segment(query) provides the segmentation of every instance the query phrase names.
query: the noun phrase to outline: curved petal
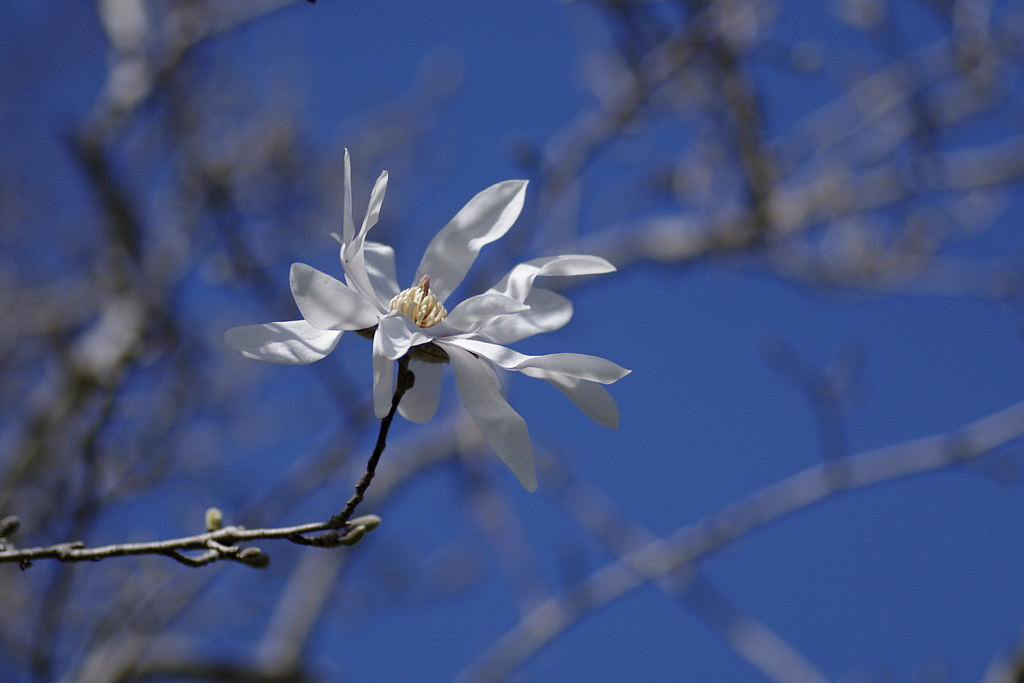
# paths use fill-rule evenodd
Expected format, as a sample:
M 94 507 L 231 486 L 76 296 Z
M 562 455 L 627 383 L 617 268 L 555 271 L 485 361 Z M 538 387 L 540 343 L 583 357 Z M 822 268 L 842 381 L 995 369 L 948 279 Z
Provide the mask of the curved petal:
M 507 295 L 520 301 L 525 301 L 530 292 L 534 279 L 539 276 L 573 276 L 601 274 L 616 271 L 615 267 L 605 259 L 596 256 L 584 255 L 561 255 L 535 259 L 515 266 L 500 282 L 488 291 Z
M 411 359 L 408 369 L 414 373 L 415 380 L 412 388 L 406 391 L 399 405 L 399 413 L 408 420 L 415 423 L 424 423 L 430 420 L 436 412 L 441 392 L 443 365 L 435 363 L 426 363 Z
M 496 317 L 487 321 L 476 330 L 477 334 L 494 343 L 503 345 L 512 343 L 536 334 L 553 331 L 562 328 L 573 316 L 573 306 L 570 300 L 560 294 L 539 288 L 532 289 L 524 302 L 530 309 L 519 314 Z
M 536 368 L 561 374 L 571 377 L 593 381 L 605 384 L 611 384 L 631 372 L 608 360 L 594 356 L 572 353 L 559 353 L 540 356 L 528 356 L 499 345 L 477 340 L 461 339 L 453 339 L 448 342 L 486 358 L 506 370 L 522 370 L 526 368 Z
M 619 412 L 615 400 L 601 384 L 560 374 L 536 368 L 524 368 L 521 372 L 529 376 L 546 380 L 561 391 L 590 418 L 600 424 L 615 429 L 619 427 Z
M 380 175 L 376 181 L 372 190 L 370 199 L 367 210 L 359 234 L 356 239 L 365 238 L 366 233 L 378 222 L 381 207 L 386 191 L 388 179 L 388 173 L 385 169 Z
M 383 349 L 383 337 L 379 328 L 374 335 L 372 357 L 374 414 L 379 419 L 383 419 L 390 412 L 392 400 L 392 389 L 394 373 L 394 361 L 387 358 Z
M 396 312 L 393 312 L 379 321 L 375 337 L 375 349 L 377 337 L 381 339 L 380 346 L 382 352 L 389 360 L 396 360 L 406 354 L 411 346 L 429 342 L 432 338 L 427 335 L 406 316 Z
M 298 307 L 304 318 L 314 327 L 324 330 L 349 330 L 364 329 L 377 324 L 379 313 L 373 306 L 355 291 L 336 279 L 306 264 L 296 263 L 291 266 L 290 277 L 291 291 Z
M 524 202 L 527 180 L 509 180 L 489 187 L 478 194 L 466 204 L 448 224 L 437 233 L 428 246 L 412 282 L 419 282 L 424 274 L 430 275 L 431 289 L 442 304 L 462 281 L 483 246 L 503 236 L 519 216 Z
M 459 331 L 467 331 L 474 323 L 487 319 L 515 313 L 521 313 L 529 310 L 529 306 L 504 295 L 492 293 L 486 293 L 468 298 L 456 306 L 448 315 L 445 321 L 452 329 Z
M 449 354 L 461 400 L 487 442 L 512 471 L 527 491 L 535 491 L 537 484 L 533 453 L 527 426 L 522 417 L 511 408 L 500 391 L 493 369 L 488 361 L 475 357 L 470 353 L 460 348 L 445 344 L 445 349 Z
M 234 327 L 226 331 L 224 339 L 226 346 L 246 357 L 266 362 L 281 364 L 308 364 L 322 359 L 335 348 L 342 335 L 342 331 L 322 330 L 313 327 L 303 320 Z
M 363 252 L 364 260 L 368 278 L 380 302 L 387 302 L 401 291 L 397 281 L 394 252 L 391 247 L 376 242 L 365 242 Z

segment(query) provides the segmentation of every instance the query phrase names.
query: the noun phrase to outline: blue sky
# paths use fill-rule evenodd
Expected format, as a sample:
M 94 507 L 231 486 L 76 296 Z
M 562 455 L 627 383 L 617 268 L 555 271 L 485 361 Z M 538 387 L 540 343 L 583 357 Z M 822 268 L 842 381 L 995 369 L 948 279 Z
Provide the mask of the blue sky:
M 571 291 L 576 316 L 566 328 L 516 347 L 526 353 L 573 351 L 607 357 L 634 372 L 611 388 L 623 416 L 617 432 L 593 424 L 547 384 L 516 378 L 508 389 L 511 403 L 526 418 L 536 445 L 555 449 L 578 475 L 604 492 L 626 517 L 662 536 L 821 460 L 808 401 L 764 360 L 765 346 L 780 339 L 819 368 L 851 343 L 865 352 L 862 399 L 846 423 L 852 453 L 955 429 L 1021 399 L 1024 374 L 1019 307 L 1003 303 L 922 296 L 809 290 L 762 273 L 747 263 L 709 258 L 693 265 L 638 265 Z M 952 682 L 978 681 L 992 657 L 1016 637 L 1024 620 L 1022 491 L 965 468 L 957 468 L 838 496 L 750 535 L 701 564 L 711 582 L 752 615 L 770 625 L 833 680 L 857 671 L 882 680 L 914 681 L 915 672 L 943 661 Z M 316 4 L 298 3 L 207 48 L 244 55 L 256 88 L 269 89 L 294 68 L 315 145 L 350 145 L 368 106 L 410 89 L 424 60 L 442 60 L 463 73 L 463 87 L 426 143 L 430 169 L 394 169 L 391 187 L 409 186 L 407 228 L 398 245 L 400 279 L 409 277 L 428 239 L 474 194 L 492 183 L 522 175 L 508 152 L 520 138 L 542 143 L 566 128 L 591 97 L 584 87 L 578 56 L 602 43 L 590 33 L 597 21 L 582 4 L 537 0 L 357 1 L 321 0 Z M 342 587 L 313 642 L 312 659 L 329 680 L 448 681 L 518 620 L 510 590 L 458 502 L 459 475 L 447 467 L 424 476 L 390 506 L 372 543 L 428 558 L 443 572 L 450 543 L 463 541 L 483 555 L 485 573 L 471 590 L 439 603 L 408 596 L 368 616 Z M 89 206 L 59 137 L 88 110 L 103 84 L 104 60 L 98 26 L 88 2 L 53 1 L 7 5 L 0 33 L 0 62 L 18 65 L 0 77 L 0 154 L 55 195 L 39 222 L 73 221 Z M 764 680 L 686 608 L 650 585 L 589 616 L 527 665 L 525 679 L 536 681 Z M 550 504 L 543 491 L 527 495 L 507 472 L 500 473 L 509 500 L 519 512 L 545 577 L 557 587 L 571 557 L 592 571 L 611 559 Z M 629 140 L 597 156 L 584 190 L 583 233 L 615 223 L 602 210 L 600 191 L 651 158 L 681 152 L 687 138 L 671 130 L 650 143 Z M 801 115 L 834 97 L 838 87 L 817 76 L 802 80 L 762 70 L 770 132 L 783 134 Z M 775 37 L 788 43 L 812 36 L 834 50 L 837 61 L 857 47 L 855 34 L 818 18 L 819 2 L 787 3 Z M 950 255 L 983 258 L 1020 253 L 1020 207 L 1014 204 L 991 234 L 957 247 Z M 266 587 L 283 578 L 283 567 L 255 576 L 245 567 L 231 567 L 221 580 Z M 356 359 L 326 359 L 345 368 L 369 367 L 369 345 L 348 338 L 339 349 Z M 273 386 L 306 386 L 300 368 L 273 369 Z M 374 584 L 374 566 L 357 558 L 361 589 Z M 37 255 L 48 273 L 47 234 L 40 230 Z M 326 234 L 322 252 L 302 256 L 315 264 L 334 252 Z M 895 3 L 926 39 L 932 28 Z M 400 438 L 415 438 L 416 426 L 400 425 Z M 1019 460 L 1019 445 L 1004 449 Z

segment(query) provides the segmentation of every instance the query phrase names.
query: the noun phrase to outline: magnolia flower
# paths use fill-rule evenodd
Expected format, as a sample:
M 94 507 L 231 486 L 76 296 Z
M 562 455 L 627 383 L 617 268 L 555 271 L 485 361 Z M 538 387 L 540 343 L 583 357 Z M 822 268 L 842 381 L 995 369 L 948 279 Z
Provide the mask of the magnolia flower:
M 237 327 L 226 331 L 225 344 L 246 357 L 273 363 L 307 364 L 329 355 L 347 329 L 373 338 L 372 364 L 375 414 L 381 419 L 391 410 L 394 362 L 408 355 L 415 381 L 399 404 L 399 413 L 412 422 L 425 422 L 433 416 L 439 402 L 442 364 L 451 363 L 462 402 L 488 442 L 528 491 L 537 488 L 533 454 L 525 420 L 507 403 L 494 366 L 546 380 L 567 395 L 583 412 L 600 424 L 617 428 L 619 410 L 603 385 L 613 383 L 630 372 L 605 359 L 574 353 L 526 356 L 503 346 L 535 334 L 559 329 L 572 317 L 572 305 L 563 295 L 532 286 L 536 277 L 602 274 L 616 270 L 608 261 L 594 256 L 566 255 L 536 259 L 516 266 L 498 284 L 482 294 L 468 298 L 447 312 L 444 303 L 464 278 L 482 246 L 501 238 L 516 220 L 523 205 L 527 181 L 511 180 L 494 185 L 475 196 L 429 243 L 409 289 L 399 289 L 392 247 L 365 240 L 368 232 L 376 224 L 387 183 L 386 170 L 376 181 L 361 228 L 357 234 L 352 216 L 350 159 L 346 150 L 343 235 L 331 235 L 340 242 L 345 283 L 302 263 L 292 264 L 289 284 L 303 320 Z

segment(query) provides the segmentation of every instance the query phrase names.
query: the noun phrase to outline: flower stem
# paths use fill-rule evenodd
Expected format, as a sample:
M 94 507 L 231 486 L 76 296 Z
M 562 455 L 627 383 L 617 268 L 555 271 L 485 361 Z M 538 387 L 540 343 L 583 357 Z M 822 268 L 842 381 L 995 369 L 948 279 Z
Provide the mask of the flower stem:
M 375 474 L 376 467 L 385 448 L 387 435 L 401 399 L 407 390 L 412 388 L 415 378 L 414 373 L 408 370 L 409 356 L 407 355 L 398 360 L 398 371 L 395 391 L 393 397 L 390 411 L 382 420 L 375 448 L 368 461 L 365 472 L 355 487 L 355 491 L 341 512 L 333 516 L 329 522 L 332 528 L 340 529 L 345 526 L 357 507 L 362 501 L 366 492 Z

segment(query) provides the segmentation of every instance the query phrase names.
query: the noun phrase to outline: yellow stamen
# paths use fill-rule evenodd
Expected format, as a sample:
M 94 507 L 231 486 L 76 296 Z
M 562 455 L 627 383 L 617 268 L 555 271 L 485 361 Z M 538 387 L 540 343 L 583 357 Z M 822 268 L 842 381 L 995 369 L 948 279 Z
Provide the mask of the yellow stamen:
M 417 325 L 422 328 L 432 327 L 442 320 L 447 316 L 447 312 L 434 294 L 430 291 L 428 275 L 424 275 L 419 284 L 403 291 L 390 301 L 390 308 L 407 316 Z

